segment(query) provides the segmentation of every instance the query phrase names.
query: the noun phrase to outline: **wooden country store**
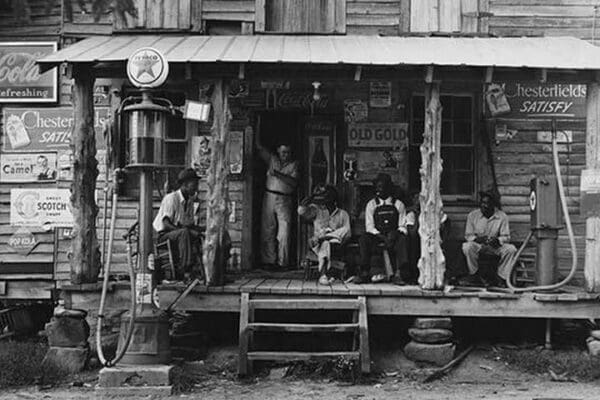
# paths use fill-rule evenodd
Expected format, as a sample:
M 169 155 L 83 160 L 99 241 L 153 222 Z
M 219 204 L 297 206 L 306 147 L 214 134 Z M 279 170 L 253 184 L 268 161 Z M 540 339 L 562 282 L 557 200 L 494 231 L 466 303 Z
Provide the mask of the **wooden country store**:
M 476 207 L 475 196 L 479 189 L 495 184 L 503 197 L 503 207 L 509 215 L 514 239 L 523 241 L 529 229 L 529 180 L 534 174 L 552 174 L 548 135 L 554 125 L 571 137 L 561 144 L 565 184 L 578 235 L 580 255 L 584 254 L 583 221 L 578 215 L 578 175 L 595 154 L 597 99 L 596 70 L 600 68 L 600 49 L 574 38 L 445 38 L 352 36 L 240 36 L 120 35 L 89 38 L 39 61 L 43 69 L 66 63 L 75 81 L 76 150 L 89 144 L 92 103 L 93 77 L 114 79 L 122 96 L 126 96 L 125 65 L 128 56 L 139 47 L 151 47 L 163 52 L 171 68 L 168 81 L 160 90 L 161 95 L 201 101 L 207 84 L 212 84 L 229 94 L 220 107 L 213 104 L 215 120 L 221 121 L 212 132 L 212 140 L 218 141 L 222 133 L 225 142 L 213 146 L 213 151 L 229 150 L 234 139 L 243 164 L 220 171 L 223 178 L 203 187 L 208 199 L 225 189 L 229 198 L 227 218 L 213 210 L 212 218 L 225 223 L 235 245 L 229 269 L 238 271 L 235 282 L 223 285 L 198 287 L 178 305 L 187 310 L 238 312 L 242 292 L 268 298 L 307 296 L 322 299 L 365 295 L 368 314 L 477 316 L 559 318 L 599 318 L 598 295 L 585 291 L 583 279 L 594 292 L 594 265 L 586 264 L 586 277 L 578 276 L 579 286 L 557 293 L 460 292 L 444 285 L 442 263 L 424 250 L 421 287 L 336 283 L 321 288 L 316 282 L 288 277 L 252 276 L 256 261 L 259 193 L 263 172 L 252 151 L 258 130 L 267 143 L 284 134 L 295 143 L 296 158 L 310 167 L 310 151 L 322 140 L 328 160 L 328 178 L 342 193 L 344 207 L 351 211 L 355 235 L 362 230 L 361 214 L 373 174 L 383 170 L 392 174 L 396 185 L 405 190 L 421 187 L 422 212 L 438 215 L 440 207 L 452 218 L 454 239 L 461 241 L 466 213 Z M 210 132 L 210 125 L 188 121 L 167 132 L 167 162 L 180 167 L 191 163 L 193 142 Z M 502 85 L 512 102 L 510 114 L 491 118 L 485 92 L 492 84 Z M 83 284 L 64 288 L 73 308 L 95 301 Z M 73 283 L 96 282 L 87 260 L 70 271 Z M 558 255 L 561 274 L 568 273 L 570 252 L 561 234 Z M 159 288 L 161 302 L 174 298 L 182 287 L 174 285 Z M 349 160 L 357 161 L 357 179 L 349 181 L 342 177 Z M 117 284 L 111 300 L 116 308 L 126 289 Z M 304 169 L 300 195 L 307 192 L 312 171 Z M 121 220 L 125 229 L 136 211 L 123 208 Z M 75 214 L 75 223 L 94 227 L 94 221 Z M 444 161 L 440 178 L 431 165 L 440 158 Z M 368 136 L 369 131 L 378 132 L 388 148 Z M 552 99 L 552 110 L 545 108 L 544 92 Z M 384 150 L 393 152 L 392 163 L 385 162 Z M 303 257 L 300 239 L 296 251 L 298 261 Z M 433 234 L 430 244 L 434 250 L 440 244 Z M 430 159 L 420 160 L 418 147 Z M 79 181 L 78 191 L 91 188 Z M 75 155 L 81 157 L 87 153 L 81 148 Z
M 115 15 L 111 25 L 102 19 L 87 31 L 84 13 L 74 13 L 64 26 L 64 48 L 37 61 L 43 71 L 57 68 L 62 80 L 73 79 L 73 214 L 75 225 L 72 238 L 47 234 L 46 250 L 56 252 L 40 292 L 47 298 L 56 285 L 69 307 L 96 310 L 100 295 L 98 250 L 110 217 L 111 201 L 103 199 L 104 170 L 97 176 L 94 145 L 103 150 L 102 131 L 92 129 L 98 108 L 94 101 L 95 87 L 102 86 L 109 99 L 103 110 L 111 117 L 124 99 L 138 92 L 127 80 L 126 63 L 133 51 L 148 46 L 163 53 L 171 68 L 166 82 L 153 93 L 182 108 L 187 100 L 212 103 L 211 121 L 204 123 L 172 117 L 166 133 L 166 163 L 155 172 L 154 213 L 181 168 L 197 164 L 202 170 L 200 210 L 210 238 L 221 229 L 227 229 L 233 243 L 225 284 L 196 286 L 176 307 L 192 311 L 246 313 L 246 301 L 304 299 L 321 308 L 334 307 L 337 300 L 354 300 L 369 315 L 448 316 L 600 319 L 600 220 L 581 214 L 581 171 L 600 169 L 599 141 L 600 123 L 600 49 L 582 39 L 594 38 L 585 30 L 566 29 L 561 14 L 584 19 L 585 28 L 592 24 L 582 6 L 528 7 L 537 11 L 516 16 L 511 13 L 515 5 L 505 1 L 451 2 L 475 7 L 461 14 L 430 2 L 400 1 L 378 2 L 324 1 L 319 26 L 309 25 L 310 19 L 278 14 L 269 1 L 204 1 L 179 1 L 179 19 L 163 11 L 151 14 L 142 0 L 136 26 L 128 16 Z M 422 246 L 423 266 L 421 285 L 351 284 L 338 280 L 326 287 L 302 278 L 300 264 L 306 254 L 306 226 L 295 222 L 293 256 L 299 270 L 287 274 L 259 272 L 258 254 L 265 169 L 255 151 L 257 135 L 270 147 L 283 138 L 291 141 L 302 171 L 297 202 L 309 192 L 315 172 L 311 166 L 316 154 L 326 161 L 327 181 L 338 189 L 342 207 L 350 212 L 354 238 L 364 231 L 364 206 L 372 192 L 372 179 L 379 171 L 390 174 L 397 189 L 407 194 L 419 190 L 427 246 Z M 558 149 L 564 187 L 573 227 L 579 267 L 569 285 L 552 292 L 519 292 L 488 290 L 465 290 L 446 284 L 443 273 L 456 267 L 461 252 L 446 253 L 445 263 L 438 257 L 441 249 L 435 217 L 442 209 L 452 222 L 449 243 L 461 244 L 467 213 L 477 207 L 477 192 L 491 188 L 501 195 L 502 208 L 509 216 L 512 242 L 522 243 L 530 231 L 530 179 L 553 174 L 552 134 L 560 131 Z M 126 275 L 127 246 L 122 237 L 139 218 L 137 174 L 129 172 L 116 214 L 111 274 Z M 565 228 L 558 231 L 556 281 L 570 273 L 571 251 Z M 107 308 L 127 309 L 129 283 L 111 282 Z M 158 292 L 161 304 L 170 304 L 185 288 L 181 284 L 160 285 Z M 530 268 L 536 244 L 532 244 L 519 271 L 523 283 L 536 280 Z M 562 22 L 539 28 L 533 22 L 538 11 Z M 0 194 L 6 220 L 11 187 L 2 184 Z M 523 35 L 536 36 L 547 29 L 565 37 L 513 37 Z M 203 143 L 208 143 L 212 153 L 201 155 Z M 504 94 L 505 103 L 493 102 L 497 93 Z M 14 228 L 4 225 L 2 235 L 12 234 Z M 182 13 L 187 4 L 192 16 Z M 13 283 L 7 281 L 7 297 Z M 205 199 L 227 199 L 221 203 Z

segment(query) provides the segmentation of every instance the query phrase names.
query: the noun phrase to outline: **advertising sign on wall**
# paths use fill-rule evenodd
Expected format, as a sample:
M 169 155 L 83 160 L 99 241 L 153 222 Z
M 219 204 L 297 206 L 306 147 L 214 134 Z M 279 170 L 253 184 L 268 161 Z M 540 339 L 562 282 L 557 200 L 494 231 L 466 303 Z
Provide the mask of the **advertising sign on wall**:
M 56 42 L 6 42 L 0 44 L 0 102 L 9 103 L 26 102 L 51 103 L 57 101 L 57 68 L 53 68 L 45 73 L 40 74 L 36 60 L 57 51 L 57 46 Z
M 408 123 L 355 123 L 348 125 L 348 146 L 362 148 L 374 147 L 381 148 L 405 148 L 408 144 Z
M 24 188 L 16 188 L 10 190 L 10 224 L 13 226 L 31 226 L 51 228 L 56 227 L 73 227 L 73 216 L 71 212 L 70 197 L 70 189 Z
M 57 156 L 55 152 L 47 152 L 45 153 L 5 153 L 0 155 L 0 182 L 27 182 L 44 181 L 48 182 L 57 180 Z
M 37 245 L 40 242 L 38 242 L 34 234 L 28 229 L 24 227 L 19 227 L 13 234 L 9 239 L 8 244 L 16 253 L 28 255 Z
M 370 90 L 369 103 L 370 107 L 377 108 L 386 108 L 391 106 L 392 86 L 391 82 L 370 82 Z
M 495 85 L 502 89 L 503 93 L 509 104 L 510 110 L 505 107 L 505 111 L 503 117 L 523 118 L 530 117 L 550 117 L 585 118 L 586 114 L 585 103 L 586 105 L 586 85 L 578 84 L 556 83 L 522 82 L 509 82 Z
M 69 147 L 74 123 L 73 109 L 65 107 L 57 108 L 3 108 L 4 126 L 4 138 L 3 147 L 4 151 L 22 151 L 26 152 L 37 151 L 46 151 Z M 109 107 L 96 107 L 95 112 L 95 118 L 94 125 L 97 147 L 102 149 L 104 141 L 102 131 L 109 118 Z

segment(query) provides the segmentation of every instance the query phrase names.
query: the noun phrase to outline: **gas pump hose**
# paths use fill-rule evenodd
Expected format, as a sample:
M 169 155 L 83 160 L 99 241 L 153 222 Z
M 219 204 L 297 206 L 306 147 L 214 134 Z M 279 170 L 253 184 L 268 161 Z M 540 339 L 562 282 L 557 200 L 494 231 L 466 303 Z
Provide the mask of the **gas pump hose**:
M 526 239 L 513 258 L 505 280 L 507 287 L 514 292 L 547 291 L 555 290 L 567 284 L 574 276 L 577 269 L 577 258 L 578 258 L 574 235 L 570 218 L 561 175 L 557 144 L 556 131 L 553 125 L 552 140 L 552 144 L 553 164 L 557 181 L 558 189 L 562 211 L 564 216 L 571 249 L 572 263 L 569 274 L 561 281 L 551 285 L 533 286 L 522 288 L 518 288 L 513 285 L 510 279 L 515 265 L 521 253 L 533 235 L 533 229 L 528 235 Z
M 112 367 L 123 357 L 130 343 L 133 332 L 136 311 L 135 296 L 135 274 L 132 257 L 127 256 L 130 281 L 130 316 L 124 343 L 121 349 L 117 351 L 114 358 L 110 360 L 106 360 L 102 347 L 102 338 L 101 333 L 102 323 L 104 319 L 104 309 L 108 287 L 110 266 L 112 259 L 112 252 L 115 226 L 116 222 L 118 195 L 116 190 L 113 185 L 110 233 L 109 234 L 108 253 L 105 259 L 103 282 L 97 320 L 96 335 L 96 346 L 99 362 L 106 367 Z M 113 183 L 116 183 L 116 170 L 113 176 Z

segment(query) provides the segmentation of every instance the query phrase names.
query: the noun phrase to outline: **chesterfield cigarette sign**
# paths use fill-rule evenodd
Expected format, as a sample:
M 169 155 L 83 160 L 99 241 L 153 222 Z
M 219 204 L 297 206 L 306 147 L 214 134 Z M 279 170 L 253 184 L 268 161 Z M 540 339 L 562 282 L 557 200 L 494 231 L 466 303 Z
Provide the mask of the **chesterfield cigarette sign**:
M 21 152 L 38 151 L 44 151 L 69 148 L 74 124 L 73 108 L 60 107 L 56 108 L 3 108 L 4 132 L 4 142 L 3 151 L 17 151 Z M 105 107 L 95 107 L 94 125 L 97 148 L 103 148 L 103 128 L 109 121 L 109 109 Z
M 501 86 L 510 106 L 510 110 L 507 116 L 516 118 L 531 117 L 566 117 L 585 118 L 586 114 L 585 103 L 586 105 L 586 85 L 577 84 L 555 83 L 519 82 L 504 83 Z
M 0 102 L 12 103 L 23 102 L 31 103 L 33 102 L 57 102 L 57 67 L 40 75 L 39 69 L 35 62 L 39 59 L 56 51 L 57 45 L 53 42 L 9 42 L 0 44 Z
M 13 226 L 29 226 L 53 228 L 54 227 L 73 227 L 73 217 L 71 212 L 70 197 L 70 193 L 69 189 L 49 189 L 33 188 L 31 189 L 11 189 L 10 194 L 10 224 Z

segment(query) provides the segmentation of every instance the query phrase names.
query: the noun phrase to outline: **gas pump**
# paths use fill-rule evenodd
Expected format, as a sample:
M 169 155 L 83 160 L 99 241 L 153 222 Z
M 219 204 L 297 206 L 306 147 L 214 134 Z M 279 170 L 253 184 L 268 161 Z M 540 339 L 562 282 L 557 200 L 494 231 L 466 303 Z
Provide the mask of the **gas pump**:
M 127 66 L 127 72 L 130 82 L 141 90 L 141 96 L 129 97 L 122 101 L 116 116 L 122 131 L 119 135 L 127 140 L 119 144 L 126 147 L 125 169 L 138 173 L 140 190 L 139 201 L 138 226 L 139 232 L 137 266 L 129 259 L 132 291 L 132 305 L 130 310 L 122 316 L 117 354 L 113 360 L 105 360 L 102 354 L 101 342 L 98 328 L 97 343 L 99 358 L 105 366 L 111 366 L 120 360 L 125 364 L 165 364 L 170 362 L 171 356 L 168 320 L 167 314 L 159 309 L 153 300 L 153 291 L 152 273 L 153 269 L 152 218 L 153 171 L 164 167 L 164 151 L 168 117 L 176 112 L 169 100 L 152 97 L 151 89 L 159 86 L 166 80 L 168 73 L 168 64 L 160 52 L 149 47 L 136 50 L 129 59 Z M 110 259 L 108 259 L 104 275 L 104 282 L 99 311 L 99 327 L 101 323 L 109 275 Z M 113 201 L 113 219 L 116 213 L 115 201 Z
M 557 242 L 562 216 L 560 209 L 557 185 L 555 176 L 546 177 L 536 177 L 530 181 L 530 189 L 529 202 L 531 214 L 530 219 L 531 229 L 537 239 L 536 260 L 536 285 L 549 285 L 553 283 L 555 278 L 557 267 Z

